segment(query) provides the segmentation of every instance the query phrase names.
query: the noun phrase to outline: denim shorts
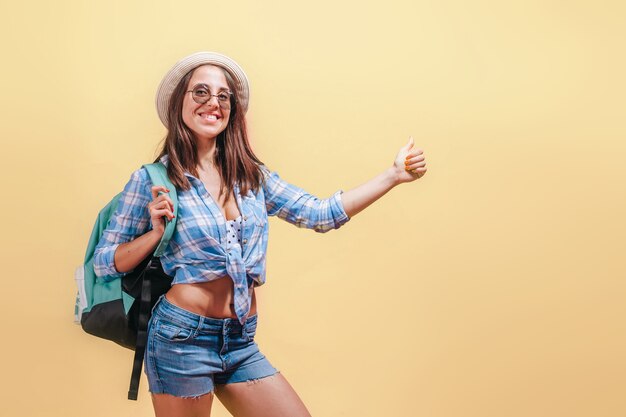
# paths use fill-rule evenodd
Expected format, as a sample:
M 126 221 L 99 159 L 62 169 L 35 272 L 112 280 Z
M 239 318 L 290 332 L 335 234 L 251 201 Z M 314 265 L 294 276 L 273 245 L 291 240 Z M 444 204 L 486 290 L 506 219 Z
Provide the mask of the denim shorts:
M 273 375 L 278 372 L 260 351 L 254 339 L 257 323 L 257 314 L 250 316 L 243 327 L 236 318 L 219 319 L 202 316 L 186 310 L 171 303 L 163 294 L 154 306 L 148 326 L 148 337 L 145 356 L 145 370 L 148 380 L 150 392 L 156 394 L 165 393 L 180 397 L 196 397 L 214 391 L 215 385 L 251 381 Z

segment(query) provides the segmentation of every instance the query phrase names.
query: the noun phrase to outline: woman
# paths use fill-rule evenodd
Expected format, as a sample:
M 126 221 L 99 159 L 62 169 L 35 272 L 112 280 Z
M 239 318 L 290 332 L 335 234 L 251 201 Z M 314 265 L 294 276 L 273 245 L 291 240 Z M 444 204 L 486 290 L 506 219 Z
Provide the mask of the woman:
M 276 370 L 259 350 L 254 338 L 257 317 L 254 287 L 265 283 L 265 258 L 268 232 L 267 215 L 274 215 L 297 226 L 323 232 L 338 228 L 396 185 L 418 179 L 427 171 L 421 150 L 414 150 L 412 138 L 399 152 L 392 166 L 368 182 L 347 192 L 340 190 L 327 199 L 320 199 L 285 181 L 265 166 L 252 152 L 247 137 L 245 114 L 248 104 L 249 90 L 247 77 L 238 64 L 226 56 L 210 52 L 201 52 L 183 58 L 164 76 L 157 93 L 157 111 L 168 132 L 159 160 L 167 166 L 169 179 L 177 187 L 178 213 L 175 232 L 161 260 L 165 272 L 173 277 L 172 287 L 155 305 L 149 325 L 145 367 L 156 416 L 210 416 L 214 393 L 234 416 L 285 416 L 294 417 L 311 415 L 283 375 Z M 135 170 L 126 186 L 118 207 L 99 243 L 93 258 L 96 275 L 123 275 L 131 271 L 156 248 L 164 232 L 165 220 L 174 218 L 173 203 L 165 187 L 152 185 L 145 169 Z

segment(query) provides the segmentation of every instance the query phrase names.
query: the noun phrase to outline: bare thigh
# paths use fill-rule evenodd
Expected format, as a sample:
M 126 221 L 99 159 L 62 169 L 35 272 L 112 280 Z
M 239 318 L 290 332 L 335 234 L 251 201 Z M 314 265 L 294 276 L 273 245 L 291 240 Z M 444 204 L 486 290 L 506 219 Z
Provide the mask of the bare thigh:
M 252 381 L 222 385 L 216 385 L 215 393 L 220 401 L 234 417 L 312 417 L 295 391 L 280 372 L 271 376 Z
M 209 393 L 199 397 L 193 398 L 185 398 L 177 397 L 167 394 L 152 394 L 152 400 L 156 417 L 210 417 L 214 393 Z

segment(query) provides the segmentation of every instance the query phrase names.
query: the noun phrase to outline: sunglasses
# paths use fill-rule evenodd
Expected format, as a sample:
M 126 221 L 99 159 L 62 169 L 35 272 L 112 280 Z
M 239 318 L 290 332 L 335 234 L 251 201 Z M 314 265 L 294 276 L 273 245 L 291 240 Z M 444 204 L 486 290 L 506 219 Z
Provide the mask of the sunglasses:
M 193 89 L 186 92 L 187 93 L 191 92 L 194 101 L 199 104 L 204 104 L 211 100 L 212 97 L 216 97 L 219 105 L 222 109 L 227 110 L 231 108 L 234 103 L 234 95 L 231 91 L 225 90 L 220 91 L 216 94 L 211 94 L 209 87 L 205 84 L 197 84 Z

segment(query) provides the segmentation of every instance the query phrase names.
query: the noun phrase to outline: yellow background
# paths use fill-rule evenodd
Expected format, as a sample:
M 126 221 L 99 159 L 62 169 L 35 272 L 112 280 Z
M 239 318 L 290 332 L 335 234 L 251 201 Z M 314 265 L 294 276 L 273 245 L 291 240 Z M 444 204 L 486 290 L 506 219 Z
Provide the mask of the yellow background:
M 315 416 L 526 417 L 626 416 L 626 313 L 624 272 L 625 192 L 626 7 L 619 1 L 328 1 L 303 2 L 231 1 L 68 1 L 13 2 L 2 0 L 0 98 L 3 195 L 0 416 L 152 416 L 152 408 L 144 375 L 138 403 L 125 400 L 131 365 L 131 352 L 86 334 L 72 323 L 75 291 L 72 272 L 81 261 L 97 211 L 124 186 L 134 168 L 152 160 L 164 132 L 154 109 L 154 94 L 161 77 L 179 58 L 202 49 L 227 53 L 243 66 L 251 82 L 250 133 L 257 154 L 285 179 L 321 197 L 357 186 L 386 169 L 411 134 L 427 156 L 429 172 L 419 181 L 397 187 L 339 230 L 320 235 L 271 218 L 266 286 L 259 288 L 260 320 L 258 343 L 273 363 L 286 375 Z M 216 404 L 213 416 L 228 415 Z

